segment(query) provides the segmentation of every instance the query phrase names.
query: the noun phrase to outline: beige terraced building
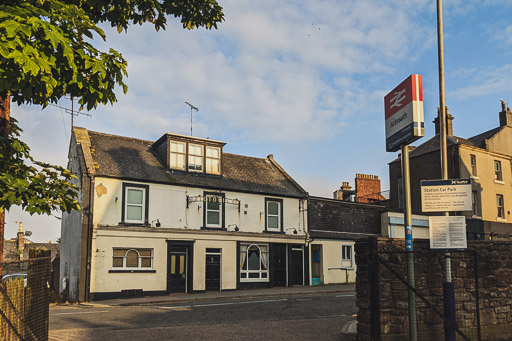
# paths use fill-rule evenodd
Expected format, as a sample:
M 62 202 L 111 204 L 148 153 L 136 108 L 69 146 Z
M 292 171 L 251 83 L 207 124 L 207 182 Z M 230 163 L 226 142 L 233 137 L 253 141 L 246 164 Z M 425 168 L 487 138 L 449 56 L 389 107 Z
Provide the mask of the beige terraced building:
M 512 111 L 502 101 L 502 110 L 499 114 L 499 126 L 495 128 L 467 139 L 458 137 L 453 135 L 452 116 L 447 114 L 448 169 L 449 179 L 466 178 L 472 178 L 472 212 L 460 212 L 456 214 L 466 216 L 468 238 L 488 238 L 497 233 L 503 235 L 512 233 Z M 436 135 L 410 152 L 411 191 L 412 209 L 414 214 L 422 214 L 421 209 L 420 180 L 441 179 L 439 148 L 439 131 L 436 118 Z M 390 180 L 390 205 L 392 210 L 403 211 L 403 200 L 401 180 L 400 159 L 396 159 L 389 164 Z

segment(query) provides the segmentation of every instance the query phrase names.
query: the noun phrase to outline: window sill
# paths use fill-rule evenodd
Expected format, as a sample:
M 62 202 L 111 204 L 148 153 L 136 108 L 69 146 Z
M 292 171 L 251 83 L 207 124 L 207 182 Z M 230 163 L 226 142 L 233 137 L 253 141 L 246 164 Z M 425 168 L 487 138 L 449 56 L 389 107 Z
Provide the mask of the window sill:
M 152 227 L 148 224 L 146 224 L 142 222 L 140 223 L 126 222 L 122 221 L 118 223 L 118 226 L 131 227 L 136 227 L 147 228 Z
M 474 215 L 470 218 L 475 219 L 482 219 L 481 216 L 478 216 Z
M 503 218 L 498 218 L 500 217 L 496 218 L 496 221 L 499 222 L 507 222 L 507 219 Z
M 241 277 L 240 282 L 269 282 L 269 279 L 268 278 L 262 279 L 258 279 L 254 278 L 248 279 L 243 278 L 243 280 Z
M 479 180 L 479 178 L 480 177 L 476 176 L 471 175 L 470 178 L 475 180 Z
M 118 270 L 109 270 L 109 273 L 156 273 L 156 270 L 154 269 L 142 270 L 144 269 L 135 269 L 131 270 L 125 269 L 120 269 Z
M 265 230 L 264 233 L 275 234 L 280 234 L 284 235 L 285 233 L 285 232 L 278 230 L 274 231 L 270 230 Z
M 213 227 L 203 226 L 199 229 L 203 230 L 218 231 L 226 231 L 228 230 L 224 227 Z
M 498 180 L 494 180 L 494 183 L 503 185 L 506 183 L 504 181 Z

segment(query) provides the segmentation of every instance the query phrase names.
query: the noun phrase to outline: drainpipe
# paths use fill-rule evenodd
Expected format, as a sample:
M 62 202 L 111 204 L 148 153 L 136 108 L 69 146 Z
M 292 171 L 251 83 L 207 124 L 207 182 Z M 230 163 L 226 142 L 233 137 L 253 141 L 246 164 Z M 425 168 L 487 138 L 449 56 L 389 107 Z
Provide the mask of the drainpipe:
M 87 233 L 86 258 L 86 267 L 85 290 L 85 301 L 88 302 L 90 301 L 90 292 L 91 270 L 91 260 L 92 248 L 93 216 L 94 190 L 93 192 L 94 186 L 94 179 L 92 175 L 89 175 L 89 205 Z

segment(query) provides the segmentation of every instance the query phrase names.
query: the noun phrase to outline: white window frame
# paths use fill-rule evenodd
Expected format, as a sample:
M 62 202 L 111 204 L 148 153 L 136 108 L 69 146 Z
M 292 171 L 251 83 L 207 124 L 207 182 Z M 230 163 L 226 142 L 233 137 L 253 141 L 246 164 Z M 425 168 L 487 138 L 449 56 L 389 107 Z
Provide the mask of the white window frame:
M 205 226 L 211 228 L 222 228 L 223 224 L 223 196 L 219 195 L 211 194 L 207 194 L 205 195 L 206 199 L 206 202 L 204 202 L 205 216 Z M 208 221 L 208 213 L 211 212 L 218 212 L 219 214 L 219 224 L 209 224 Z M 220 203 L 219 204 L 219 206 L 218 210 L 209 209 L 207 204 L 211 201 Z
M 270 198 L 266 200 L 266 230 L 269 231 L 280 232 L 282 231 L 281 220 L 281 208 L 282 202 L 278 200 L 274 200 Z M 269 225 L 269 217 L 277 217 L 278 224 L 277 228 L 270 228 Z M 275 214 L 270 214 L 269 209 L 269 207 L 268 207 L 270 203 L 277 203 L 278 207 L 277 208 L 277 215 Z
M 184 170 L 188 169 L 187 168 L 187 145 L 185 142 L 175 141 L 170 141 L 170 147 L 169 145 L 170 152 L 169 167 L 173 169 Z M 183 165 L 184 166 L 180 167 L 176 164 L 177 165 L 173 165 L 172 160 L 174 154 L 177 158 L 182 157 L 183 157 Z M 173 151 L 173 144 L 180 145 L 183 147 L 183 152 L 177 151 Z
M 221 152 L 220 148 L 216 147 L 214 147 L 206 146 L 206 173 L 213 174 L 220 174 L 221 172 Z M 218 164 L 218 170 L 212 170 L 212 162 L 217 162 Z M 213 156 L 208 152 L 211 151 L 213 150 L 217 151 L 218 155 L 218 157 Z
M 502 194 L 498 194 L 496 195 L 497 205 L 497 218 L 500 219 L 505 219 L 504 199 L 504 195 Z M 501 200 L 501 204 L 500 202 Z
M 143 248 L 132 248 L 114 247 L 112 255 L 112 270 L 119 270 L 123 269 L 130 270 L 152 270 L 154 263 L 154 254 L 153 249 Z M 138 264 L 137 267 L 128 267 L 126 263 L 127 256 L 130 251 L 133 251 L 137 253 L 137 260 Z M 122 266 L 114 266 L 114 259 L 123 257 L 123 262 Z M 126 250 L 124 256 L 114 256 L 114 250 Z M 142 258 L 150 259 L 150 267 L 142 266 Z M 150 256 L 141 256 L 139 251 L 150 251 Z
M 146 200 L 146 188 L 142 187 L 128 186 L 126 186 L 124 195 L 125 195 L 124 220 L 124 222 L 129 223 L 131 223 L 144 224 L 145 220 Z M 142 191 L 142 204 L 129 203 L 128 200 L 128 191 L 131 190 Z M 128 206 L 142 207 L 141 215 L 141 219 L 139 220 L 132 220 L 128 219 Z
M 353 269 L 353 245 L 347 244 L 342 244 L 341 247 L 341 268 L 346 269 Z M 344 262 L 347 262 L 345 261 L 350 261 L 350 266 L 344 266 Z M 348 248 L 348 252 L 346 251 Z
M 199 144 L 195 144 L 189 143 L 188 145 L 188 149 L 187 168 L 189 172 L 203 172 L 204 168 L 203 162 L 204 160 L 204 146 Z M 201 153 L 200 154 L 194 153 L 191 152 L 191 149 L 195 147 L 199 147 L 201 151 Z M 192 164 L 197 165 L 199 164 L 195 161 L 200 158 L 200 169 L 190 168 Z M 190 161 L 194 159 L 194 162 Z
M 255 244 L 241 243 L 240 246 L 240 282 L 269 282 L 269 244 Z M 249 270 L 248 267 L 249 251 L 254 248 L 258 248 L 260 260 L 259 263 L 259 270 Z M 250 275 L 258 274 L 258 278 L 251 278 Z M 262 247 L 267 249 L 266 251 L 262 251 Z M 247 267 L 247 269 L 244 269 L 244 263 Z M 262 268 L 262 262 L 265 263 Z M 266 269 L 263 268 L 266 266 Z M 261 255 L 265 254 L 265 256 Z

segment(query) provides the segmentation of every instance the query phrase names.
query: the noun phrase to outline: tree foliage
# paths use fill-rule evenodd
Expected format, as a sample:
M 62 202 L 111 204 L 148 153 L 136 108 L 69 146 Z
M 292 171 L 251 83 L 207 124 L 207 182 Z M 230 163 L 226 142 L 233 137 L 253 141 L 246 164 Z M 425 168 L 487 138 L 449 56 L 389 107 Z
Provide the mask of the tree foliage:
M 51 102 L 55 103 L 66 95 L 78 100 L 82 108 L 93 109 L 99 104 L 116 103 L 115 89 L 120 86 L 126 94 L 127 88 L 123 80 L 127 73 L 127 63 L 119 52 L 112 49 L 101 51 L 93 45 L 95 38 L 106 40 L 106 35 L 98 25 L 105 22 L 120 31 L 126 30 L 130 24 L 150 23 L 158 30 L 165 29 L 168 15 L 180 18 L 184 28 L 190 29 L 202 27 L 212 29 L 225 19 L 222 9 L 215 0 L 0 0 L 0 99 L 10 98 L 18 104 L 36 104 L 45 107 Z M 14 120 L 10 126 L 9 138 L 0 138 L 0 212 L 14 205 L 19 205 L 30 213 L 49 213 L 54 209 L 61 209 L 68 212 L 79 207 L 76 200 L 77 188 L 69 183 L 73 176 L 63 168 L 36 161 L 30 156 L 28 146 L 19 140 L 20 129 Z M 0 118 L 7 122 L 9 116 Z
M 90 110 L 98 105 L 116 102 L 115 87 L 120 86 L 126 94 L 127 88 L 122 78 L 127 75 L 127 63 L 119 52 L 111 49 L 107 52 L 98 50 L 92 43 L 96 36 L 106 41 L 106 34 L 97 24 L 107 22 L 120 31 L 127 29 L 130 22 L 138 24 L 149 22 L 158 30 L 166 26 L 166 14 L 180 17 L 184 28 L 190 29 L 203 26 L 210 29 L 223 20 L 222 9 L 215 0 L 180 0 L 176 1 L 160 0 L 73 0 L 69 1 L 51 0 L 20 0 L 16 1 L 0 1 L 0 97 L 4 98 L 10 94 L 13 101 L 19 104 L 30 103 L 46 106 L 50 102 L 56 102 L 65 95 L 78 99 L 80 104 Z
M 9 138 L 0 137 L 0 179 L 0 212 L 14 205 L 20 206 L 30 214 L 50 214 L 54 209 L 69 212 L 80 209 L 77 199 L 78 187 L 69 183 L 75 177 L 70 171 L 59 166 L 55 166 L 34 160 L 27 145 L 19 139 L 21 130 L 18 126 L 15 119 L 11 117 Z

